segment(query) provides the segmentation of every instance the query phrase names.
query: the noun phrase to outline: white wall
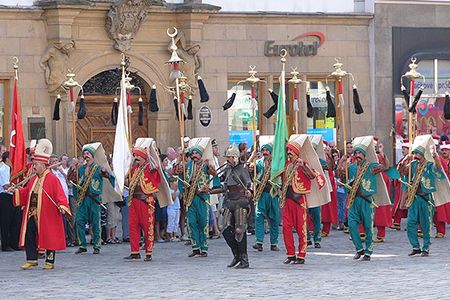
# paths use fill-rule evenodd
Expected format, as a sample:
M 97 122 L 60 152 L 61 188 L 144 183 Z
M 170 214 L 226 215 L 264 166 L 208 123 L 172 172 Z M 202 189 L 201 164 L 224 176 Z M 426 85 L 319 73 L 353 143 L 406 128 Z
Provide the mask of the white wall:
M 34 0 L 0 0 L 0 5 L 11 6 L 32 6 Z
M 213 4 L 222 7 L 222 11 L 227 12 L 255 12 L 259 11 L 272 12 L 312 13 L 316 12 L 337 13 L 343 13 L 354 12 L 354 0 L 203 0 L 203 3 Z M 165 0 L 169 3 L 178 3 L 183 2 L 182 0 Z
M 317 12 L 332 13 L 343 13 L 354 12 L 354 0 L 203 0 L 203 3 L 213 4 L 222 7 L 221 11 L 228 12 L 281 12 L 304 13 L 313 13 Z M 13 6 L 32 6 L 34 0 L 0 0 L 0 5 Z M 165 0 L 169 3 L 183 3 L 183 0 Z

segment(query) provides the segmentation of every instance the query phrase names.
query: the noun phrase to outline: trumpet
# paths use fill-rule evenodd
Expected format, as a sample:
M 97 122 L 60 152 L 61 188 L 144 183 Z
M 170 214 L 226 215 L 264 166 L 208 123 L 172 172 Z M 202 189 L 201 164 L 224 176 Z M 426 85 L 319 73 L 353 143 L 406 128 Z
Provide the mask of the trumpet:
M 28 176 L 23 179 L 23 180 L 16 184 L 11 184 L 11 186 L 5 191 L 8 193 L 13 192 L 13 190 L 15 190 L 24 186 L 35 174 L 37 173 L 33 172 Z M 58 163 L 51 165 L 47 168 L 49 169 L 54 168 L 52 167 L 58 166 L 62 164 L 62 162 L 58 162 Z

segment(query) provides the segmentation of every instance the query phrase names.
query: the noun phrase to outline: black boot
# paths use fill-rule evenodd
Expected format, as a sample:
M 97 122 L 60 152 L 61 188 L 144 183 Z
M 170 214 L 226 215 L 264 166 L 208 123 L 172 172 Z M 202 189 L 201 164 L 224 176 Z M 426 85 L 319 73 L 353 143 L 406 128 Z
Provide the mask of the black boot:
M 198 249 L 194 250 L 187 256 L 190 257 L 195 257 L 200 255 L 200 250 Z
M 361 250 L 357 252 L 353 258 L 354 259 L 356 260 L 361 258 L 361 255 L 362 257 L 365 253 L 365 251 L 363 250 Z
M 240 256 L 240 262 L 236 267 L 236 269 L 240 269 L 249 268 L 249 264 L 248 255 L 245 253 Z
M 141 259 L 141 255 L 139 253 L 135 254 L 131 253 L 133 254 L 131 254 L 128 256 L 123 258 L 129 260 L 134 260 Z
M 240 257 L 238 256 L 234 256 L 234 257 L 230 264 L 228 265 L 227 266 L 227 267 L 232 268 L 236 266 L 240 263 Z
M 294 264 L 303 264 L 305 263 L 305 259 L 303 258 L 298 257 L 298 259 L 297 257 L 293 263 Z
M 413 249 L 411 253 L 408 254 L 408 256 L 413 256 L 418 255 L 422 253 L 420 249 Z
M 263 245 L 259 243 L 257 243 L 253 245 L 253 249 L 258 250 L 256 251 L 262 252 L 263 250 Z
M 370 256 L 366 254 L 366 255 L 363 256 L 362 261 L 370 261 L 371 260 L 371 256 Z
M 296 257 L 294 256 L 288 256 L 284 262 L 282 263 L 287 264 L 289 264 L 295 261 L 296 259 Z
M 315 242 L 314 244 L 314 248 L 321 248 L 321 246 L 319 242 Z
M 87 249 L 81 247 L 74 253 L 77 254 L 86 253 L 87 251 Z

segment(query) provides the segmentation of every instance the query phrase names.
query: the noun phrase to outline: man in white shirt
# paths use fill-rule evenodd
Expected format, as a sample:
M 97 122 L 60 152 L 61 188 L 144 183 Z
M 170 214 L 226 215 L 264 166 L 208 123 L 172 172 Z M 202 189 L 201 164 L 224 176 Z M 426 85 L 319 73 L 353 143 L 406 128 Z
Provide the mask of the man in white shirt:
M 12 194 L 5 191 L 10 186 L 10 167 L 6 164 L 6 160 L 9 156 L 9 152 L 2 149 L 2 159 L 0 162 L 0 218 L 1 240 L 1 251 L 14 251 L 13 247 L 17 247 L 17 245 L 13 245 L 13 238 L 11 230 L 12 230 L 13 214 L 14 209 L 12 202 Z

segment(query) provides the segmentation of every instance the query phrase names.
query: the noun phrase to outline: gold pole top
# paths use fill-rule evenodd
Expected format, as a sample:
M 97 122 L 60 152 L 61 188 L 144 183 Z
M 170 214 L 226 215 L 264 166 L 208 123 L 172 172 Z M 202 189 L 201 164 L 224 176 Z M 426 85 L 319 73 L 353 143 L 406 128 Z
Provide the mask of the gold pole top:
M 302 81 L 301 79 L 297 77 L 300 73 L 297 71 L 297 67 L 292 67 L 291 70 L 293 70 L 289 73 L 293 76 L 292 77 L 288 82 L 293 84 L 296 85 L 301 83 Z
M 416 64 L 417 59 L 414 57 L 411 58 L 411 62 L 409 65 L 410 70 L 406 72 L 403 76 L 408 78 L 412 80 L 423 77 L 423 75 L 417 71 L 418 65 L 419 64 Z
M 337 78 L 340 79 L 350 74 L 347 71 L 343 70 L 342 69 L 343 64 L 340 61 L 341 58 L 337 57 L 338 58 L 335 58 L 336 63 L 333 64 L 333 66 L 335 69 L 336 70 L 332 72 L 331 75 L 332 76 Z
M 18 77 L 18 68 L 19 68 L 18 64 L 19 60 L 18 57 L 14 56 L 13 59 L 13 66 L 15 73 L 15 78 L 17 81 Z
M 252 65 L 248 67 L 251 69 L 248 72 L 250 76 L 245 81 L 250 83 L 254 85 L 255 84 L 260 81 L 260 78 L 256 77 L 255 75 L 257 74 L 256 67 L 257 66 Z

